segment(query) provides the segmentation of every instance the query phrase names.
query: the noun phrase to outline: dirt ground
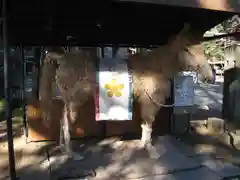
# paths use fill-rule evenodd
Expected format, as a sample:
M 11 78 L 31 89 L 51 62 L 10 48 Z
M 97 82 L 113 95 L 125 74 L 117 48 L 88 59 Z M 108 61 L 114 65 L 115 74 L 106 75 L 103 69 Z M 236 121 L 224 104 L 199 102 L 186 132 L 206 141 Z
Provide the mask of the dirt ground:
M 23 122 L 21 117 L 15 116 L 13 120 L 15 159 L 16 168 L 18 177 L 25 180 L 34 178 L 35 180 L 50 179 L 55 179 L 51 176 L 56 176 L 56 173 L 61 172 L 54 170 L 57 163 L 57 167 L 63 166 L 66 161 L 65 157 L 59 158 L 58 154 L 58 150 L 54 150 L 57 145 L 52 142 L 41 142 L 27 143 L 24 133 Z M 223 138 L 223 134 L 221 130 L 199 123 L 196 123 L 192 125 L 191 131 L 188 134 L 174 138 L 173 145 L 179 151 L 187 156 L 192 158 L 206 156 L 210 156 L 223 162 L 227 162 L 240 167 L 240 151 L 218 141 Z M 96 140 L 88 140 L 85 143 L 83 140 L 74 142 L 78 148 L 83 145 L 87 148 L 80 151 L 84 151 L 90 154 L 88 160 L 84 164 L 84 168 L 89 169 L 85 172 L 95 174 L 91 172 L 90 163 L 96 161 L 100 157 L 111 155 L 109 159 L 113 160 L 123 156 L 126 158 L 124 154 L 130 152 L 134 147 L 136 141 L 119 141 L 119 138 L 109 138 L 102 141 Z M 0 180 L 5 180 L 9 179 L 8 164 L 8 149 L 6 127 L 6 121 L 1 121 L 0 126 Z M 97 167 L 95 162 L 95 168 L 106 177 L 106 169 L 113 172 L 112 167 L 117 168 L 118 165 L 109 165 L 110 163 L 103 160 L 102 164 Z M 146 159 L 144 152 L 136 152 L 141 156 L 133 159 L 144 159 L 143 155 Z M 75 164 L 70 166 L 78 167 L 76 166 L 82 167 L 83 164 Z M 111 148 L 107 147 L 111 143 Z M 113 143 L 117 141 L 120 143 Z M 126 148 L 126 151 L 122 150 Z M 106 168 L 102 167 L 106 166 Z
M 17 173 L 19 176 L 20 171 L 25 168 L 26 168 L 35 164 L 39 164 L 39 161 L 43 160 L 45 155 L 44 154 L 44 149 L 43 151 L 44 144 L 42 143 L 38 143 L 34 144 L 30 143 L 27 143 L 24 133 L 24 128 L 21 110 L 17 110 L 13 112 L 13 118 L 12 122 L 13 126 L 14 146 L 15 156 L 15 161 Z M 9 164 L 8 160 L 9 156 L 8 152 L 7 131 L 7 125 L 6 120 L 2 120 L 0 123 L 0 173 L 0 180 L 5 180 L 9 178 L 8 165 Z
M 23 129 L 22 125 L 14 124 L 14 140 L 15 156 L 17 175 L 21 179 L 27 179 L 34 176 L 34 179 L 51 179 L 49 165 L 54 158 L 49 158 L 50 154 L 57 154 L 52 150 L 55 145 L 51 145 L 48 143 L 26 143 L 26 140 L 24 136 Z M 183 147 L 177 143 L 179 142 L 173 143 L 176 148 L 181 152 L 185 153 L 189 153 L 189 157 L 191 157 L 191 152 L 188 152 L 187 147 L 194 151 L 194 154 L 201 155 L 208 155 L 221 160 L 222 161 L 230 162 L 237 165 L 240 164 L 237 160 L 240 159 L 240 151 L 231 148 L 219 143 L 217 140 L 219 138 L 216 133 L 212 132 L 204 126 L 200 125 L 200 126 L 194 128 L 190 135 L 181 136 L 181 137 L 175 139 L 179 140 L 187 145 Z M 8 169 L 8 152 L 6 134 L 6 123 L 2 122 L 0 125 L 1 132 L 0 147 L 0 169 L 1 173 L 0 176 L 0 180 L 5 180 L 9 178 Z M 102 143 L 91 141 L 92 147 L 90 147 L 91 151 L 98 153 L 100 146 L 103 147 L 110 142 L 119 140 L 116 138 L 111 138 L 100 142 Z M 134 146 L 135 141 L 128 141 L 128 146 Z M 105 150 L 104 154 L 108 154 L 113 152 L 108 152 Z M 64 162 L 58 162 L 58 164 L 62 164 Z M 104 169 L 101 169 L 101 170 L 103 174 Z M 126 144 L 125 146 L 122 148 L 127 148 Z M 81 141 L 78 145 L 83 143 Z M 63 160 L 59 161 L 65 161 L 63 156 Z

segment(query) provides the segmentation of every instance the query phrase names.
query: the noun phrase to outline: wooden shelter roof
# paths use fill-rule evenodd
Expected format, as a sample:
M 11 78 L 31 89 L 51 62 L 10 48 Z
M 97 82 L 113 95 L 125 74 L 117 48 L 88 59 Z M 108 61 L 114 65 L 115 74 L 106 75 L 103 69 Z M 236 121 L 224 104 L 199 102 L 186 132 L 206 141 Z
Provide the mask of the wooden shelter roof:
M 8 7 L 9 39 L 12 45 L 22 44 L 27 45 L 49 45 L 62 44 L 69 45 L 86 45 L 113 44 L 119 44 L 128 46 L 137 45 L 145 46 L 146 45 L 157 45 L 166 43 L 168 39 L 180 30 L 185 22 L 190 23 L 192 30 L 202 33 L 226 19 L 231 17 L 234 13 L 232 12 L 210 10 L 199 8 L 194 8 L 179 6 L 170 6 L 163 3 L 155 3 L 131 2 L 119 0 L 111 1 L 93 1 L 89 0 L 83 1 L 76 1 L 70 0 L 66 1 L 48 0 L 26 0 L 22 1 L 8 0 Z
M 240 13 L 240 5 L 238 0 L 118 0 L 124 2 L 129 2 L 148 3 L 164 5 L 168 5 L 184 7 L 199 8 L 207 9 L 212 10 L 224 11 L 229 12 L 233 12 Z

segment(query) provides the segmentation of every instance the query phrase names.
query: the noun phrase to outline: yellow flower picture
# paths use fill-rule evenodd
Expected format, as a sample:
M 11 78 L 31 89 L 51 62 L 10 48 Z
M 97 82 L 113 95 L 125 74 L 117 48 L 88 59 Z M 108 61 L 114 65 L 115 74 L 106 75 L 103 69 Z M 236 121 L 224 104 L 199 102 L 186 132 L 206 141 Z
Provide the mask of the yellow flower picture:
M 108 91 L 107 92 L 108 97 L 112 97 L 114 96 L 118 97 L 122 96 L 122 91 L 124 87 L 124 84 L 118 84 L 116 79 L 111 79 L 113 80 L 109 83 L 105 84 L 104 88 Z

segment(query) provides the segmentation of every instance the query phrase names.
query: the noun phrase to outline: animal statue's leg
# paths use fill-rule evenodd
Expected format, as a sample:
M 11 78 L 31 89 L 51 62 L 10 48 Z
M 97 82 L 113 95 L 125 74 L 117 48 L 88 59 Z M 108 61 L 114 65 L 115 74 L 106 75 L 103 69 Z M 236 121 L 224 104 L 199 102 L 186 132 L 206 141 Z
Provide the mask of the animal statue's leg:
M 147 149 L 149 154 L 152 159 L 157 159 L 161 156 L 160 155 L 157 150 L 155 146 L 152 143 L 152 126 L 154 119 L 150 119 L 154 117 L 150 117 L 150 118 L 144 120 L 144 121 L 141 126 L 142 129 L 141 146 Z
M 63 153 L 64 151 L 64 142 L 63 127 L 63 122 L 64 120 L 62 116 L 62 119 L 60 121 L 60 127 L 59 142 L 60 149 Z
M 141 118 L 143 122 L 142 122 L 141 126 L 142 130 L 142 134 L 141 138 L 142 146 L 145 147 L 150 144 L 151 144 L 152 140 L 151 133 L 152 135 L 152 123 L 154 122 L 156 113 L 158 110 L 158 109 L 151 101 L 148 97 L 144 96 L 142 96 L 141 98 L 140 96 L 141 110 Z
M 142 131 L 141 143 L 140 147 L 145 148 L 147 149 L 151 158 L 156 159 L 160 157 L 159 153 L 158 153 L 156 148 L 152 145 L 152 125 L 155 119 L 155 116 L 159 108 L 148 99 L 144 99 L 146 100 L 141 102 L 143 102 L 141 106 L 141 117 L 143 121 L 141 125 Z
M 67 134 L 68 128 L 68 122 L 67 124 L 68 119 L 67 114 L 68 114 L 67 110 L 67 106 L 65 104 L 64 108 L 63 115 L 60 121 L 60 133 L 59 140 L 60 150 L 64 153 L 66 153 L 69 149 L 70 144 L 68 143 L 67 145 L 68 139 L 68 138 L 70 139 L 68 132 Z
M 71 143 L 70 135 L 69 130 L 68 114 L 68 108 L 66 104 L 64 110 L 64 116 L 63 125 L 62 129 L 63 127 L 63 132 L 65 143 L 65 149 L 67 153 L 71 153 L 72 152 Z
M 152 132 L 152 128 L 151 124 L 149 124 L 144 121 L 141 125 L 142 130 L 142 134 L 141 138 L 142 146 L 145 147 L 147 147 L 150 143 L 151 145 L 152 140 L 151 136 Z
M 70 107 L 68 102 L 67 104 L 66 102 L 64 110 L 63 125 L 63 134 L 65 142 L 65 147 L 66 153 L 70 155 L 74 160 L 83 160 L 84 158 L 84 157 L 75 152 L 73 152 L 72 147 L 70 133 L 70 128 L 69 130 L 71 120 L 69 119 L 71 118 L 70 115 L 70 109 L 69 111 Z
M 71 125 L 70 127 L 71 129 L 72 125 L 76 123 L 78 116 L 78 107 L 77 103 L 73 102 L 69 102 L 69 106 L 70 116 L 70 121 Z

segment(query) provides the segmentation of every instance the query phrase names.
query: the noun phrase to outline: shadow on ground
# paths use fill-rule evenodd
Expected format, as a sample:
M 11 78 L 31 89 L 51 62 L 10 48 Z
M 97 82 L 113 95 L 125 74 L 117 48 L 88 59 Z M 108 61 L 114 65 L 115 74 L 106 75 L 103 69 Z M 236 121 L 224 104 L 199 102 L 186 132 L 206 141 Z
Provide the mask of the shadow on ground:
M 170 145 L 165 139 L 165 136 L 161 137 L 161 141 L 156 141 L 155 145 L 161 155 L 159 159 L 155 160 L 149 158 L 149 153 L 145 150 L 139 149 L 137 145 L 140 141 L 134 140 L 116 138 L 98 139 L 84 139 L 73 142 L 73 146 L 76 152 L 86 157 L 83 161 L 73 161 L 69 159 L 60 152 L 55 143 L 26 143 L 25 138 L 21 137 L 22 133 L 16 133 L 15 140 L 14 139 L 17 174 L 20 178 L 25 180 L 34 178 L 36 180 L 49 179 L 53 180 L 55 179 L 89 177 L 97 176 L 94 179 L 132 179 L 141 178 L 149 179 L 149 176 L 155 175 L 163 177 L 170 173 L 173 179 L 177 179 L 178 175 L 184 171 L 189 171 L 195 169 L 201 169 L 206 160 L 204 156 L 209 156 L 229 162 L 234 157 L 240 157 L 240 152 L 233 148 L 225 145 L 218 142 L 217 139 L 221 138 L 221 134 L 217 136 L 201 135 L 194 133 L 179 137 L 180 141 L 171 137 L 177 141 L 169 140 L 174 145 Z M 8 158 L 6 138 L 1 138 L 0 147 L 0 166 L 1 172 L 0 180 L 5 180 L 8 176 Z M 219 117 L 219 110 L 213 108 L 207 109 L 197 109 L 196 119 L 205 119 L 211 117 Z M 201 172 L 197 179 L 205 179 L 209 175 Z M 182 142 L 188 146 L 179 145 L 178 142 Z M 20 126 L 16 129 L 22 129 Z
M 16 142 L 15 151 L 17 173 L 20 178 L 25 180 L 34 178 L 35 179 L 58 179 L 78 177 L 92 177 L 96 176 L 96 179 L 122 179 L 146 177 L 158 174 L 164 174 L 173 172 L 180 168 L 173 159 L 178 159 L 176 156 L 180 157 L 180 161 L 184 157 L 173 152 L 172 146 L 167 147 L 163 147 L 165 154 L 172 152 L 172 161 L 168 159 L 169 155 L 163 156 L 156 160 L 150 159 L 147 151 L 136 148 L 138 141 L 130 140 L 126 143 L 118 139 L 111 138 L 106 140 L 90 140 L 74 141 L 74 150 L 85 156 L 85 161 L 74 161 L 67 158 L 58 150 L 54 144 L 43 145 L 36 146 L 37 143 L 24 145 L 24 147 L 20 148 L 20 142 Z M 7 175 L 7 162 L 0 168 L 5 170 L 6 173 L 2 173 L 0 179 L 6 179 Z M 190 167 L 197 167 L 198 165 L 190 161 Z M 0 152 L 0 156 L 6 156 L 6 152 Z
M 154 176 L 158 176 L 165 177 L 167 173 L 178 180 L 178 175 L 195 170 L 201 170 L 201 168 L 205 167 L 203 164 L 209 161 L 209 157 L 230 163 L 232 157 L 236 156 L 240 157 L 240 152 L 237 150 L 220 144 L 213 138 L 209 136 L 200 136 L 196 134 L 182 136 L 177 138 L 169 136 L 160 137 L 160 141 L 156 141 L 155 146 L 161 154 L 160 158 L 156 160 L 150 159 L 147 151 L 137 148 L 138 141 L 134 140 L 121 141 L 119 138 L 110 138 L 103 140 L 88 140 L 74 141 L 74 149 L 80 154 L 85 156 L 85 160 L 81 161 L 73 161 L 64 156 L 54 144 L 43 144 L 36 146 L 37 143 L 24 145 L 26 147 L 21 149 L 17 144 L 16 147 L 15 154 L 16 160 L 17 174 L 20 178 L 25 180 L 33 178 L 37 180 L 48 179 L 54 180 L 56 179 L 89 177 L 87 178 L 102 179 L 106 180 L 109 179 L 135 179 L 142 178 L 148 179 Z M 6 173 L 8 163 L 0 168 L 6 170 L 1 173 L 0 179 L 7 179 L 8 174 Z M 201 173 L 197 179 L 206 179 L 209 174 L 205 173 Z M 5 152 L 0 152 L 0 156 L 6 156 Z M 180 143 L 185 145 L 178 144 Z

